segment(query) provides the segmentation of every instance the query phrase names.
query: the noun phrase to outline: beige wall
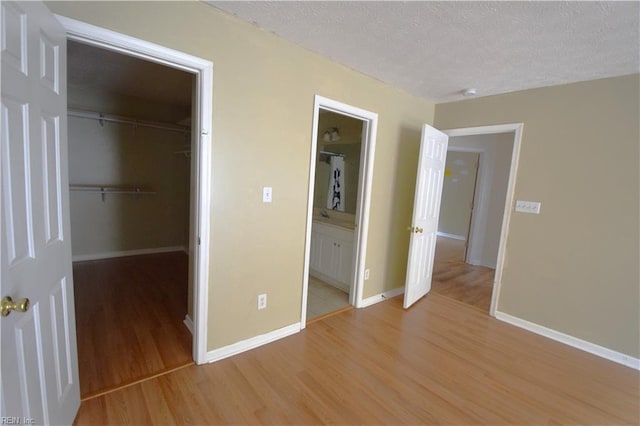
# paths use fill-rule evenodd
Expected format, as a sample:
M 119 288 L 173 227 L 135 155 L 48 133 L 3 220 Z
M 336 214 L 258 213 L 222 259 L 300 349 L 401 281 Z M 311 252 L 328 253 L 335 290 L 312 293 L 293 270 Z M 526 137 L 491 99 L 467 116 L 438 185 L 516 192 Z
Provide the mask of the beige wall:
M 471 264 L 485 266 L 491 268 L 496 268 L 499 245 L 504 213 L 514 140 L 514 132 L 506 133 L 452 137 L 449 141 L 449 148 L 472 149 L 481 151 L 474 216 L 467 260 Z
M 107 122 L 102 125 L 97 120 L 69 117 L 68 124 L 69 164 L 69 179 L 71 184 L 92 185 L 141 186 L 157 193 L 153 195 L 106 195 L 103 202 L 99 193 L 70 191 L 72 246 L 73 256 L 91 256 L 131 250 L 171 247 L 186 247 L 188 243 L 188 232 L 190 160 L 183 155 L 174 155 L 175 151 L 184 149 L 185 134 L 139 126 L 134 129 L 131 125 Z
M 540 215 L 513 213 L 507 243 L 506 262 L 498 310 L 634 357 L 640 356 L 639 301 L 639 137 L 639 75 L 635 75 L 526 91 L 437 105 L 434 125 L 444 129 L 519 122 L 524 123 L 521 151 L 515 191 L 515 199 L 543 202 Z
M 466 239 L 468 231 L 471 212 L 471 204 L 475 187 L 476 169 L 478 154 L 470 152 L 447 151 L 445 174 L 443 185 L 439 218 L 438 225 L 438 231 L 444 233 L 464 238 Z
M 320 95 L 378 113 L 379 121 L 375 156 L 367 265 L 371 270 L 371 277 L 365 284 L 364 297 L 372 296 L 404 284 L 409 235 L 404 231 L 410 221 L 421 125 L 433 121 L 434 105 L 332 62 L 199 2 L 61 2 L 47 4 L 54 12 L 211 60 L 214 64 L 212 151 L 213 163 L 208 339 L 208 350 L 217 348 L 298 322 L 300 318 L 308 184 L 314 94 Z M 258 312 L 255 299 L 259 293 L 268 293 L 269 308 Z M 262 186 L 273 186 L 273 204 L 261 203 Z

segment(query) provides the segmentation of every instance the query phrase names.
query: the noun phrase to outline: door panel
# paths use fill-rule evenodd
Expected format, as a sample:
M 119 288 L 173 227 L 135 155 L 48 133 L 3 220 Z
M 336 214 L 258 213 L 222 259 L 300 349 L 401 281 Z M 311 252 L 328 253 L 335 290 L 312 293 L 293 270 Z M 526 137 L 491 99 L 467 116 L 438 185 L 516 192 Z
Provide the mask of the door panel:
M 429 292 L 431 285 L 431 280 L 437 234 L 437 229 L 448 141 L 447 135 L 425 124 L 423 127 L 419 157 L 411 232 L 404 300 L 404 307 L 407 308 Z
M 30 305 L 26 312 L 14 311 L 0 318 L 1 323 L 2 417 L 30 418 L 36 424 L 71 424 L 79 406 L 79 391 L 71 258 L 66 140 L 66 34 L 62 27 L 42 3 L 2 1 L 2 85 L 1 102 L 2 228 L 2 262 L 0 288 L 0 297 L 10 296 L 14 301 L 28 297 Z

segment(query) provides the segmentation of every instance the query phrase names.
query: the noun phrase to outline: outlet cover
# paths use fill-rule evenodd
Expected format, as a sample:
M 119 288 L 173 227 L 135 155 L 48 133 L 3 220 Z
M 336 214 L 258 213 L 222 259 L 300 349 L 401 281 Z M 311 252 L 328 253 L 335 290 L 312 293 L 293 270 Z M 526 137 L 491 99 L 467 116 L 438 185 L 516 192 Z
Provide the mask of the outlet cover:
M 260 310 L 265 309 L 267 306 L 267 294 L 260 294 L 259 296 L 258 294 L 257 305 L 257 309 Z
M 526 201 L 518 200 L 516 202 L 515 211 L 518 212 L 533 214 L 540 214 L 541 202 Z
M 263 203 L 271 203 L 272 201 L 272 187 L 263 187 L 263 195 L 262 199 Z
M 366 268 L 368 269 L 365 269 L 364 274 L 364 280 L 368 280 L 370 276 L 370 269 Z

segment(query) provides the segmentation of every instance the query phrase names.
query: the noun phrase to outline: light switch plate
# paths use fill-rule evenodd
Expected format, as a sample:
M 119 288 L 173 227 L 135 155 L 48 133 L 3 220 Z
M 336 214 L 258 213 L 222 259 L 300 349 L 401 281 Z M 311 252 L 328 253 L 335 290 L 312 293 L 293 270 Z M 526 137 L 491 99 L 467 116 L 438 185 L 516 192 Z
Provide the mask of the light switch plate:
M 263 187 L 263 195 L 262 199 L 263 203 L 271 203 L 272 201 L 272 187 Z
M 534 214 L 540 214 L 541 202 L 526 201 L 518 200 L 516 202 L 515 211 L 518 212 Z

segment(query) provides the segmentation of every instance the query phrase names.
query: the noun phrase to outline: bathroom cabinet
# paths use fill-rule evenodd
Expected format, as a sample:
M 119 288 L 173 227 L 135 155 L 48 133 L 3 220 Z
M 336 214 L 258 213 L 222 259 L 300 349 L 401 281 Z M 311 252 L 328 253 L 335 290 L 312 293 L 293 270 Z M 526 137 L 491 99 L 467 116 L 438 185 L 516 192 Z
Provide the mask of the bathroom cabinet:
M 314 221 L 312 229 L 310 253 L 310 274 L 315 277 L 348 293 L 350 289 L 353 272 L 353 230 L 329 224 Z

